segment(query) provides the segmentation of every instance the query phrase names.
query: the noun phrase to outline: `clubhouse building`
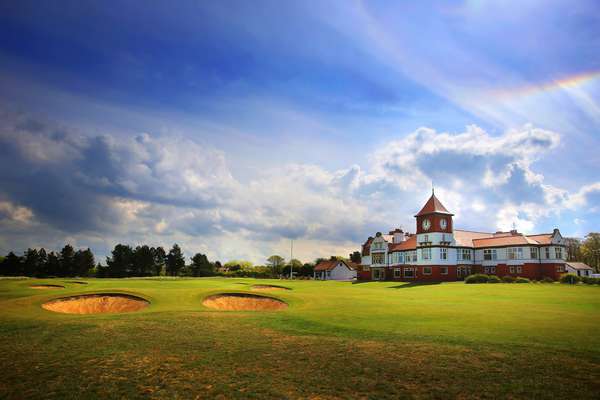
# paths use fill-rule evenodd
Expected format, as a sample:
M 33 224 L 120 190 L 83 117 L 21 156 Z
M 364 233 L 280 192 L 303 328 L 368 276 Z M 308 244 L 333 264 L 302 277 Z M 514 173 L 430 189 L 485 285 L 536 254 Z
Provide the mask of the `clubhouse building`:
M 516 231 L 488 233 L 454 229 L 453 216 L 433 193 L 426 204 L 416 215 L 416 233 L 409 233 L 399 229 L 391 230 L 387 236 L 379 232 L 373 237 L 369 237 L 362 246 L 362 260 L 357 272 L 357 280 L 438 281 L 456 281 L 474 273 L 482 273 L 503 276 L 525 277 L 531 279 L 541 279 L 548 277 L 556 280 L 566 272 L 566 244 L 557 228 L 551 233 L 525 235 Z

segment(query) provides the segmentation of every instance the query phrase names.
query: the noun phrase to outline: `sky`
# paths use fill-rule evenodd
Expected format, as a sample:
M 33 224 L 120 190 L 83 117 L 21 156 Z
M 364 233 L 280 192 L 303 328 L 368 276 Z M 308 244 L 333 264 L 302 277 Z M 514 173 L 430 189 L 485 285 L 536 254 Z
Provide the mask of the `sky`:
M 294 239 L 294 257 L 306 262 L 332 255 L 347 256 L 372 235 L 399 227 L 414 233 L 414 217 L 433 190 L 454 216 L 455 228 L 491 232 L 515 228 L 524 233 L 544 233 L 558 227 L 564 236 L 582 237 L 600 229 L 600 6 L 596 1 L 341 1 L 67 1 L 0 2 L 0 254 L 36 247 L 58 250 L 66 243 L 91 248 L 101 261 L 117 243 L 170 246 L 178 242 L 188 257 L 200 251 L 213 260 L 246 259 L 258 264 L 274 253 L 289 258 L 290 241 Z

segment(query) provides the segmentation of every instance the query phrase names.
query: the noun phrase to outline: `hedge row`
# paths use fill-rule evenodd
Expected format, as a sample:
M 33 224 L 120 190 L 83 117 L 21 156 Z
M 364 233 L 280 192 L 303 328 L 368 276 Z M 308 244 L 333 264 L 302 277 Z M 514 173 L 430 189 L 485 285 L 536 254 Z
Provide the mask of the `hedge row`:
M 465 278 L 465 283 L 469 284 L 486 283 L 532 283 L 530 279 L 523 277 L 519 277 L 505 276 L 501 278 L 495 275 L 477 274 L 473 274 Z M 561 276 L 560 281 L 561 283 L 570 284 L 576 284 L 580 282 L 591 285 L 596 284 L 600 285 L 600 278 L 586 277 L 582 277 L 572 274 L 566 274 Z M 554 278 L 546 277 L 538 282 L 544 283 L 555 283 Z M 539 281 L 532 281 L 535 282 Z

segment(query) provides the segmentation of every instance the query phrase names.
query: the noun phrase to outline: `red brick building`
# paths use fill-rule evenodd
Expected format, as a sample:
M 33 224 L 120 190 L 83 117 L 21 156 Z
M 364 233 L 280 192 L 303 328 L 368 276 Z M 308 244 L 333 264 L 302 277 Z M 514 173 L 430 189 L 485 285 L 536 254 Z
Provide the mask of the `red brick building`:
M 416 233 L 404 232 L 400 229 L 396 229 L 385 235 L 379 232 L 373 237 L 369 237 L 362 247 L 362 260 L 357 279 L 362 280 L 433 281 L 453 281 L 460 280 L 473 273 L 483 273 L 501 276 L 526 277 L 532 279 L 541 279 L 547 277 L 557 279 L 565 272 L 566 248 L 565 242 L 557 228 L 552 233 L 525 235 L 516 231 L 488 233 L 454 229 L 453 214 L 446 209 L 433 192 L 432 195 L 422 209 L 416 215 Z

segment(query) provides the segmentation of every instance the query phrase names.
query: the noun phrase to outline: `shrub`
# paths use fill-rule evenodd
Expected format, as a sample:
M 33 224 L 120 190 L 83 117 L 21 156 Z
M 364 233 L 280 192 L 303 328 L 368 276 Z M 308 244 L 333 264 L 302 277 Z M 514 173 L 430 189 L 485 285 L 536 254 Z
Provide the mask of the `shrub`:
M 474 275 L 470 275 L 465 278 L 465 283 L 470 284 L 483 283 L 487 283 L 489 278 L 488 275 L 482 274 L 472 274 Z
M 578 276 L 574 274 L 565 274 L 561 276 L 560 281 L 561 283 L 570 284 L 575 284 L 579 282 L 580 282 L 581 278 Z
M 488 283 L 501 283 L 502 281 L 498 276 L 494 275 L 489 275 L 488 278 Z
M 515 278 L 511 276 L 507 275 L 507 276 L 502 277 L 502 281 L 505 283 L 513 283 L 515 282 Z
M 549 277 L 545 277 L 540 281 L 543 283 L 553 283 L 556 281 L 553 278 Z
M 531 282 L 528 278 L 522 277 L 517 277 L 515 281 L 515 283 L 529 283 Z
M 600 278 L 588 277 L 583 277 L 581 280 L 583 283 L 591 285 L 596 284 L 600 284 Z

